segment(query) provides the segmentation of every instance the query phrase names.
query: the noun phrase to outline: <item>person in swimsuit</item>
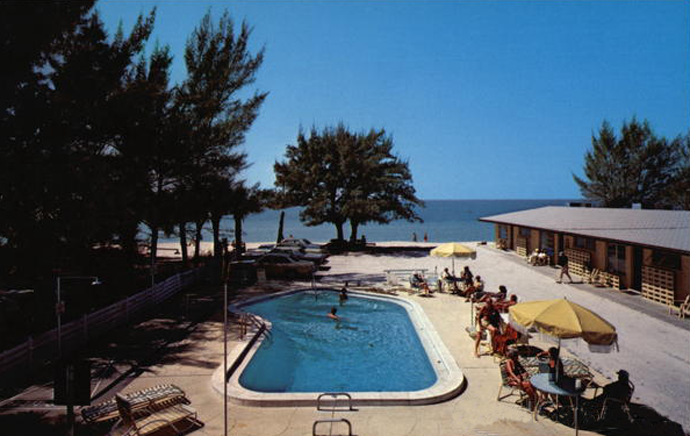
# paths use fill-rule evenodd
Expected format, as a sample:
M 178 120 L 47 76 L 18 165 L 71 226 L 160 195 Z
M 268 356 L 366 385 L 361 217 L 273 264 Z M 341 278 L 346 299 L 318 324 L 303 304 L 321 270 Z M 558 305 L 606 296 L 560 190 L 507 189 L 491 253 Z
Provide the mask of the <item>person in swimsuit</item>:
M 336 307 L 332 307 L 330 311 L 327 315 L 328 318 L 338 321 L 340 320 L 339 316 L 335 313 L 337 313 L 337 309 Z
M 532 405 L 536 405 L 537 394 L 534 387 L 529 380 L 530 376 L 518 360 L 518 354 L 516 350 L 513 349 L 508 352 L 508 358 L 506 361 L 505 367 L 509 377 L 510 383 L 521 388 L 528 396 Z

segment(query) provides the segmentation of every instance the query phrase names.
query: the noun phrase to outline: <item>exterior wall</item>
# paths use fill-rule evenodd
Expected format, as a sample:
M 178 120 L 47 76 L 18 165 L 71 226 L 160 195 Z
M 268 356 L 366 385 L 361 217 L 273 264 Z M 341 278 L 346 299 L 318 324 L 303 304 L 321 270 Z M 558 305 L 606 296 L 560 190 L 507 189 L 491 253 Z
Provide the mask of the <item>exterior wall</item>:
M 607 269 L 607 245 L 606 241 L 599 240 L 595 240 L 595 251 L 592 257 L 592 263 L 591 267 L 604 271 Z

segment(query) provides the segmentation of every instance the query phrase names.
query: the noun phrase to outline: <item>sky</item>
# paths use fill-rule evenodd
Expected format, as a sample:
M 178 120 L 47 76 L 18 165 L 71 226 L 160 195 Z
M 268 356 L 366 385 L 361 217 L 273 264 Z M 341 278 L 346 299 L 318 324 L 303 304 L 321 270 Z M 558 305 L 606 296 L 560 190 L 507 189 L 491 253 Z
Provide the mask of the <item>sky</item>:
M 556 199 L 581 197 L 572 175 L 582 176 L 584 156 L 605 119 L 618 131 L 625 120 L 648 120 L 656 135 L 674 138 L 690 129 L 690 2 L 684 1 L 312 1 L 100 1 L 95 5 L 112 36 L 121 22 L 126 33 L 130 31 L 138 15 L 157 7 L 156 24 L 147 52 L 156 44 L 169 45 L 174 58 L 171 81 L 181 83 L 187 75 L 183 56 L 186 40 L 209 9 L 216 23 L 226 8 L 237 25 L 244 20 L 252 27 L 251 51 L 265 50 L 265 60 L 248 92 L 270 92 L 243 146 L 251 166 L 244 174 L 248 182 L 273 187 L 273 163 L 284 158 L 286 144 L 294 144 L 300 128 L 333 126 L 341 121 L 353 131 L 385 128 L 394 140 L 394 152 L 409 163 L 418 197 L 425 199 Z

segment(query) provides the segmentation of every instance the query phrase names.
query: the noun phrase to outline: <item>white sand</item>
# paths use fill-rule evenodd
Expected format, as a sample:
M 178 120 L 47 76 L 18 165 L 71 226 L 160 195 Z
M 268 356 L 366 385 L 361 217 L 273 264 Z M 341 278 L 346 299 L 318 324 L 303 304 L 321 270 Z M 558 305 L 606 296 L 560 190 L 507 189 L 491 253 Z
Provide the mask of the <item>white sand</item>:
M 548 267 L 533 267 L 524 262 L 513 252 L 501 252 L 490 245 L 479 246 L 475 243 L 466 243 L 477 248 L 477 260 L 455 260 L 456 273 L 465 265 L 469 265 L 475 275 L 481 275 L 490 291 L 496 290 L 502 284 L 507 286 L 510 293 L 517 293 L 521 301 L 566 298 L 596 312 L 615 326 L 619 334 L 620 351 L 608 354 L 592 353 L 583 342 L 570 343 L 563 347 L 609 379 L 615 379 L 617 370 L 626 369 L 636 387 L 632 400 L 651 407 L 661 414 L 682 425 L 687 432 L 690 428 L 690 332 L 665 321 L 665 317 L 671 318 L 662 312 L 660 318 L 642 313 L 617 302 L 606 300 L 583 289 L 596 289 L 584 284 L 555 284 L 555 278 L 559 270 Z M 432 271 L 437 268 L 440 273 L 445 266 L 451 267 L 451 260 L 427 256 L 420 253 L 401 253 L 394 255 L 375 255 L 352 253 L 348 255 L 331 257 L 331 270 L 325 274 L 323 282 L 363 281 L 369 283 L 385 281 L 384 269 L 426 268 Z M 377 245 L 412 245 L 408 242 L 404 243 L 395 242 Z M 419 247 L 432 248 L 435 244 L 418 243 Z M 639 301 L 642 297 L 625 295 L 624 297 Z M 615 292 L 619 291 L 597 289 L 597 292 Z M 463 328 L 470 320 L 461 320 Z M 578 282 L 580 277 L 572 275 Z

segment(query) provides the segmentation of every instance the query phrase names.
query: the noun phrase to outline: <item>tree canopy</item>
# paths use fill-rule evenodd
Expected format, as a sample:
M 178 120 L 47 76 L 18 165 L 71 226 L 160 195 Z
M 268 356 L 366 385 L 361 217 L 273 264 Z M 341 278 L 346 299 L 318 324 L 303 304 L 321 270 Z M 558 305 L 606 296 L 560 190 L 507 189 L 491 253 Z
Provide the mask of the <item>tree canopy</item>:
M 673 204 L 667 192 L 670 187 L 679 182 L 679 156 L 681 144 L 680 137 L 670 141 L 665 138 L 656 136 L 647 121 L 640 122 L 634 118 L 629 122 L 623 122 L 620 135 L 616 135 L 607 121 L 603 122 L 598 135 L 592 137 L 592 149 L 585 154 L 584 178 L 573 175 L 574 179 L 585 198 L 600 202 L 603 207 L 630 207 L 634 203 L 639 203 L 646 208 L 671 208 L 679 206 Z
M 309 226 L 332 222 L 336 228 L 336 239 L 344 240 L 343 226 L 349 219 L 351 226 L 351 240 L 357 239 L 358 226 L 370 222 L 387 223 L 395 219 L 416 220 L 421 221 L 414 208 L 424 205 L 416 196 L 407 162 L 403 161 L 392 153 L 393 141 L 384 130 L 371 130 L 366 133 L 352 133 L 342 123 L 335 127 L 326 127 L 320 132 L 313 126 L 308 137 L 302 130 L 298 133 L 296 145 L 287 145 L 285 161 L 275 163 L 277 195 L 285 206 L 299 205 L 304 207 L 299 216 Z
M 158 232 L 172 233 L 179 228 L 182 243 L 186 245 L 187 223 L 196 223 L 197 254 L 201 228 L 210 218 L 216 228 L 222 216 L 236 213 L 241 218 L 257 208 L 220 201 L 221 196 L 236 198 L 241 173 L 248 165 L 245 152 L 239 151 L 267 93 L 246 93 L 263 61 L 263 49 L 252 54 L 249 49 L 250 28 L 245 22 L 236 28 L 228 12 L 215 22 L 208 12 L 188 40 L 185 53 L 188 75 L 181 85 L 171 84 L 169 79 L 172 57 L 167 46 L 157 44 L 146 53 L 146 45 L 155 23 L 155 10 L 140 16 L 128 35 L 121 28 L 110 37 L 93 6 L 94 1 L 40 3 L 9 1 L 0 4 L 0 51 L 10 61 L 4 70 L 0 96 L 0 251 L 2 268 L 30 276 L 40 272 L 47 275 L 64 266 L 75 272 L 88 263 L 95 246 L 128 253 L 130 265 L 138 261 L 141 224 L 149 228 L 152 265 L 155 258 Z

